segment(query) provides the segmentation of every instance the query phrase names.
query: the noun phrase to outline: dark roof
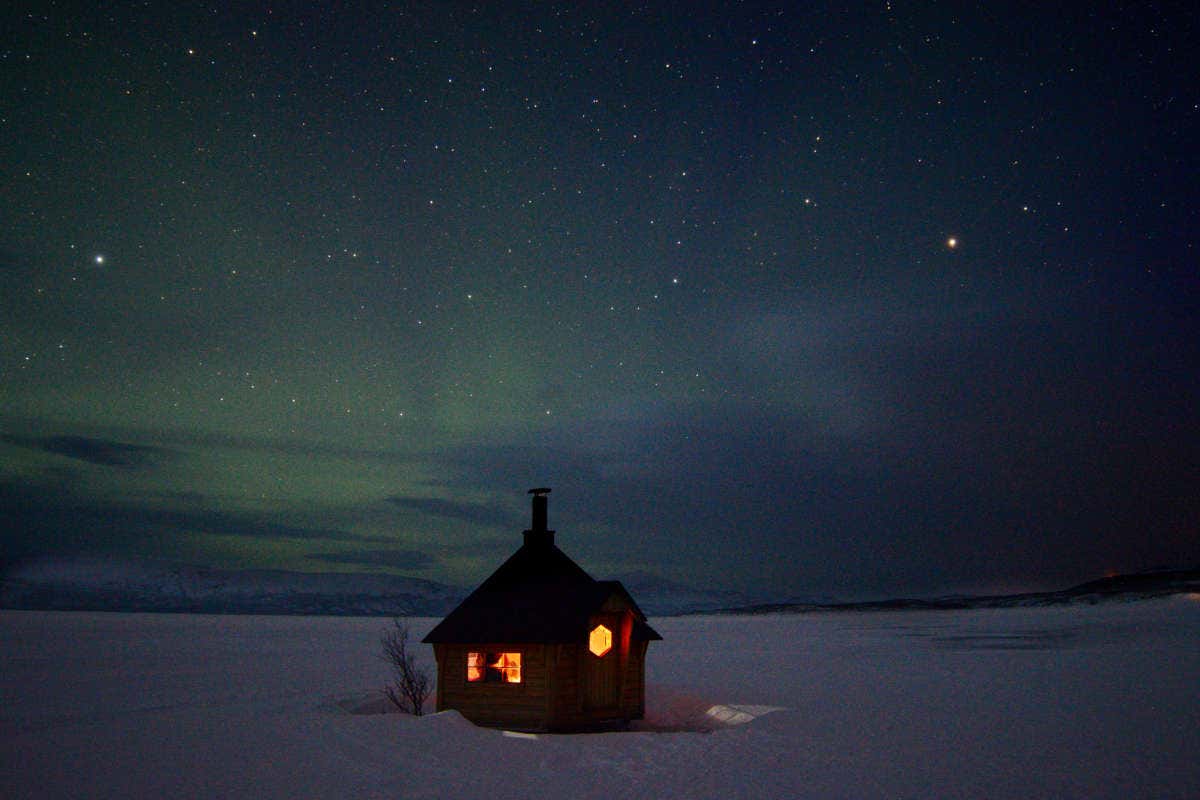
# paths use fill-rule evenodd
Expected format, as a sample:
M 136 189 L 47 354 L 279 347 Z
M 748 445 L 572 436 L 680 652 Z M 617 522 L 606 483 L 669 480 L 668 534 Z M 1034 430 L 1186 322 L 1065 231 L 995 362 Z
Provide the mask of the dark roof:
M 597 581 L 554 545 L 550 536 L 527 536 L 523 545 L 422 640 L 427 643 L 567 643 L 583 641 L 589 618 L 615 593 L 620 593 L 633 609 L 635 619 L 632 637 L 635 641 L 659 640 L 661 636 L 646 624 L 644 615 L 621 584 L 616 581 Z

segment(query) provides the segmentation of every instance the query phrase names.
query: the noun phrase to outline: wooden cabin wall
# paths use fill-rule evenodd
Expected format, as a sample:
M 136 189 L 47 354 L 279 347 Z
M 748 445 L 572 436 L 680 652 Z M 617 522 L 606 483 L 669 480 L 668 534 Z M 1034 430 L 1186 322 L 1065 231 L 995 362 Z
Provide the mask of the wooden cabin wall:
M 547 666 L 547 645 L 490 643 L 475 645 L 434 645 L 438 666 L 437 709 L 441 710 L 454 709 L 478 725 L 544 730 L 548 725 L 549 685 Z M 520 684 L 496 683 L 468 683 L 466 679 L 466 658 L 469 651 L 496 652 L 516 651 L 522 653 L 522 680 Z
M 572 644 L 552 645 L 556 651 L 556 666 L 553 682 L 553 692 L 550 725 L 556 728 L 568 728 L 579 723 L 581 708 L 581 689 L 579 677 L 580 654 L 583 650 L 582 645 Z
M 631 719 L 639 719 L 644 718 L 645 706 L 645 689 L 644 668 L 648 642 L 635 642 L 631 645 L 628 663 L 625 673 L 625 679 L 622 689 L 621 707 L 622 713 Z
M 640 719 L 644 717 L 645 705 L 645 690 L 644 667 L 648 642 L 632 642 L 621 680 L 621 694 L 616 709 L 586 709 L 583 683 L 581 679 L 582 660 L 590 657 L 586 644 L 550 645 L 557 650 L 554 660 L 556 664 L 552 679 L 551 712 L 548 718 L 548 728 L 560 730 L 582 729 L 621 719 Z
M 643 718 L 645 711 L 645 661 L 648 643 L 631 640 L 635 612 L 619 594 L 613 594 L 592 619 L 603 618 L 614 630 L 614 643 L 620 663 L 616 676 L 617 694 L 615 708 L 588 708 L 584 675 L 587 659 L 592 657 L 587 648 L 586 631 L 581 632 L 581 642 L 566 644 L 434 644 L 438 667 L 437 710 L 456 709 L 475 724 L 531 730 L 561 730 L 584 729 L 618 721 Z M 469 651 L 494 652 L 517 651 L 522 653 L 522 684 L 470 683 L 466 682 L 466 656 Z
M 605 612 L 621 614 L 618 628 L 614 633 L 620 652 L 621 665 L 619 674 L 620 688 L 618 707 L 620 714 L 628 719 L 640 719 L 644 717 L 644 697 L 645 691 L 644 668 L 648 642 L 632 642 L 632 633 L 634 621 L 634 611 L 619 594 L 613 594 L 602 607 Z

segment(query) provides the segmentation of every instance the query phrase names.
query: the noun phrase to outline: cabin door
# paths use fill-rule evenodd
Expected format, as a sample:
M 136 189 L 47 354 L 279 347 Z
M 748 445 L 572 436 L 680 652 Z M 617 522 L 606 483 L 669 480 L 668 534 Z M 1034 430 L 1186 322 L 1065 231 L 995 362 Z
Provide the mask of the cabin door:
M 584 706 L 586 710 L 616 709 L 619 704 L 620 684 L 619 616 L 606 614 L 593 617 L 590 623 L 588 644 L 583 653 L 584 665 L 583 672 Z

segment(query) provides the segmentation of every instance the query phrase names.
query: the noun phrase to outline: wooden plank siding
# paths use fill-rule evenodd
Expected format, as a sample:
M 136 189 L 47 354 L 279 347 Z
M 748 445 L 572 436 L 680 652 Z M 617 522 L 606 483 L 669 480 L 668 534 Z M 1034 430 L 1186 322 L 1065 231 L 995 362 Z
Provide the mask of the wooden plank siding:
M 645 702 L 644 665 L 648 642 L 640 642 L 633 644 L 624 674 L 625 679 L 621 702 L 622 713 L 630 719 L 644 719 Z
M 583 708 L 598 715 L 603 714 L 616 713 L 620 704 L 622 678 L 621 671 L 627 659 L 623 654 L 619 637 L 621 618 L 612 612 L 594 615 L 589 621 L 589 631 L 601 624 L 618 635 L 610 650 L 600 657 L 588 651 L 583 657 Z
M 554 683 L 553 707 L 548 726 L 555 728 L 568 727 L 578 722 L 581 712 L 581 692 L 579 680 L 579 666 L 580 654 L 583 649 L 582 645 L 575 644 L 557 645 L 557 670 Z
M 483 725 L 502 725 L 534 729 L 545 729 L 548 696 L 547 646 L 538 644 L 488 643 L 477 645 L 435 645 L 439 665 L 438 710 L 454 709 L 473 722 Z M 466 681 L 467 652 L 520 652 L 522 657 L 521 683 L 471 682 Z

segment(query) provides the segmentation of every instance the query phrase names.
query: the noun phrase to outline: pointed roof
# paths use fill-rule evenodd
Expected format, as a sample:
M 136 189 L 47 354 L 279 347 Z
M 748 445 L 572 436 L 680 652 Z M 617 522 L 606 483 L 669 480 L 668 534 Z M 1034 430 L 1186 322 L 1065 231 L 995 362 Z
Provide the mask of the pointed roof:
M 427 643 L 569 643 L 583 641 L 590 619 L 614 594 L 621 594 L 634 612 L 633 641 L 660 640 L 661 636 L 645 623 L 645 616 L 618 581 L 596 581 L 553 543 L 553 531 L 526 531 L 524 544 L 422 640 Z

